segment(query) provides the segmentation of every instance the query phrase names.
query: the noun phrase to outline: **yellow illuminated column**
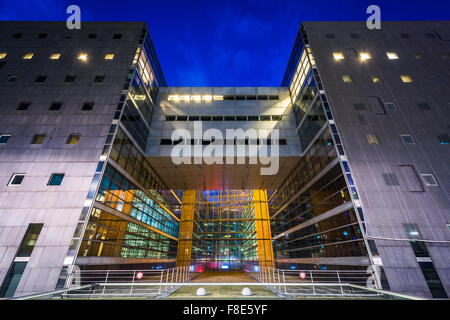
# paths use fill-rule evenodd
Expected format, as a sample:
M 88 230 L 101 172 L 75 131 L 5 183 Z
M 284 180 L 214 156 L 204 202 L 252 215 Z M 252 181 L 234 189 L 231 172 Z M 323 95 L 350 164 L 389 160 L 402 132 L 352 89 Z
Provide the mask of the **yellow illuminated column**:
M 273 251 L 272 244 L 272 239 L 270 225 L 269 208 L 268 210 L 267 190 L 253 190 L 254 203 L 255 207 L 255 217 L 257 240 L 257 246 L 258 254 L 259 266 L 274 267 Z
M 179 232 L 177 253 L 176 264 L 177 267 L 185 266 L 189 266 L 191 262 L 192 240 L 194 218 L 195 208 L 195 204 L 196 190 L 185 190 L 183 193 L 183 203 L 181 211 L 181 215 Z

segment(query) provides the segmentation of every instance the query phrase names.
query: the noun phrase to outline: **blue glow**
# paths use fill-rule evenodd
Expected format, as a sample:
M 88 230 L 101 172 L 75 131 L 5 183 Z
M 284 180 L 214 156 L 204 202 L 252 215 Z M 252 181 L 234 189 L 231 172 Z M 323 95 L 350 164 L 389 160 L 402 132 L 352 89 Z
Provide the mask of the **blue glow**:
M 224 264 L 224 265 L 221 266 L 221 269 L 229 269 L 229 266 Z
M 343 232 L 344 236 L 348 236 L 348 232 L 346 231 Z
M 322 270 L 327 270 L 327 267 L 326 266 L 322 266 Z
M 295 270 L 296 268 L 293 264 L 292 266 L 291 264 L 290 269 Z

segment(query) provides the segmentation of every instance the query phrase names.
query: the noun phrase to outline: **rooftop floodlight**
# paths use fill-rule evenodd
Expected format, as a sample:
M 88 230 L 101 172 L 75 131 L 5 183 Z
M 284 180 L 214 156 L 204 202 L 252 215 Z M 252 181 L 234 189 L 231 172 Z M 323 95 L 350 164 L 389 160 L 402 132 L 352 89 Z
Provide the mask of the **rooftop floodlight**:
M 365 52 L 361 52 L 360 55 L 360 59 L 363 63 L 364 62 L 368 60 L 371 59 L 371 55 L 369 53 Z
M 344 59 L 344 56 L 342 52 L 334 52 L 333 55 L 333 57 L 335 61 L 339 61 Z

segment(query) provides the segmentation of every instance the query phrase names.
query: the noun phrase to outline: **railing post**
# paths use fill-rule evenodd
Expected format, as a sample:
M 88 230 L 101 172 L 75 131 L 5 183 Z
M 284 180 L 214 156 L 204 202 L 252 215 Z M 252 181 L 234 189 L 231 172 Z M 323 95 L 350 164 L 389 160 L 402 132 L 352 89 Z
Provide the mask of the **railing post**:
M 161 290 L 162 286 L 161 288 L 163 278 L 164 270 L 161 270 L 160 284 L 159 289 L 159 294 L 161 294 Z
M 283 269 L 282 273 L 283 275 L 283 283 L 286 283 L 285 277 L 285 273 Z M 286 285 L 284 286 L 285 294 L 287 294 L 287 286 Z
M 136 275 L 136 271 L 134 269 L 133 274 L 133 278 L 132 283 L 130 289 L 130 296 L 132 295 L 133 291 L 134 284 Z
M 339 272 L 340 271 L 336 270 L 338 281 L 339 285 L 340 283 L 341 295 L 344 295 L 343 288 L 341 284 L 340 275 L 339 277 Z
M 315 294 L 315 290 L 313 276 L 311 269 L 310 271 L 310 275 L 312 284 L 313 294 L 314 296 Z
M 280 271 L 278 268 L 277 272 L 278 278 L 279 287 L 278 291 L 281 292 L 281 284 L 280 275 Z
M 171 269 L 172 271 L 171 283 L 173 283 L 175 270 L 174 268 Z M 174 286 L 171 286 L 171 290 L 173 287 Z
M 107 270 L 107 271 L 104 283 L 106 284 L 108 280 L 109 276 L 109 270 Z M 106 286 L 107 285 L 104 285 L 102 293 L 102 297 L 104 297 Z

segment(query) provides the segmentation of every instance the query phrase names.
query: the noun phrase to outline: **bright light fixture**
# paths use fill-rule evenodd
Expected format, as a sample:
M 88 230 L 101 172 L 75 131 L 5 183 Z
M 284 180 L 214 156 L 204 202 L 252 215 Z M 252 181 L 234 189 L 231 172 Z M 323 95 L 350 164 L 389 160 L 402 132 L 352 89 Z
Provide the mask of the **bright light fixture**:
M 362 60 L 363 62 L 367 60 L 371 59 L 371 55 L 369 53 L 365 52 L 361 52 L 360 55 L 361 62 Z
M 0 59 L 4 59 L 7 55 L 7 53 L 5 52 L 0 52 Z
M 49 58 L 52 60 L 58 60 L 60 58 L 61 54 L 59 53 L 55 53 L 51 54 Z
M 181 98 L 177 95 L 169 95 L 168 100 L 171 101 L 179 101 L 180 99 Z
M 211 101 L 212 100 L 212 96 L 210 95 L 203 95 L 202 98 L 203 101 Z
M 410 76 L 406 75 L 401 75 L 401 78 L 402 82 L 406 83 L 410 83 L 414 81 L 413 80 Z
M 199 95 L 193 95 L 192 97 L 191 95 L 191 100 L 197 102 L 201 101 L 201 96 Z
M 105 55 L 104 59 L 107 60 L 112 60 L 114 57 L 114 53 L 109 53 L 105 54 Z
M 223 100 L 223 96 L 221 95 L 214 95 L 213 98 L 215 100 Z
M 190 96 L 188 95 L 181 95 L 180 98 L 181 101 L 190 101 Z
M 33 58 L 34 54 L 32 53 L 27 53 L 23 56 L 23 60 L 24 59 L 28 60 Z
M 78 59 L 83 61 L 87 61 L 88 55 L 87 53 L 81 53 L 78 55 Z
M 388 59 L 392 60 L 399 59 L 398 55 L 394 52 L 386 52 L 386 54 L 388 58 Z
M 344 59 L 344 56 L 342 52 L 334 52 L 333 54 L 334 60 L 338 61 Z

